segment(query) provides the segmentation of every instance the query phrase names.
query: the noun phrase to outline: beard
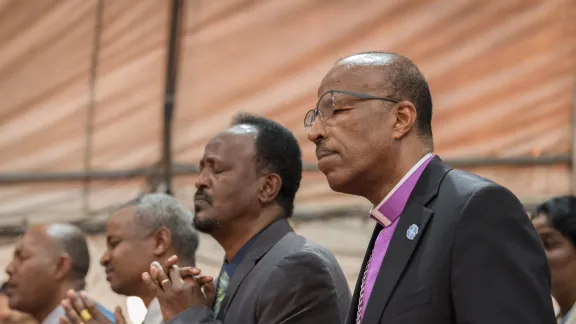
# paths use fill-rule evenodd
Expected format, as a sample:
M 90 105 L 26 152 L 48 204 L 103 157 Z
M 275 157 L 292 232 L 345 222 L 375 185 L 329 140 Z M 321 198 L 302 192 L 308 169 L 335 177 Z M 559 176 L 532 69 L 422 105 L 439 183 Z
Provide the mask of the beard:
M 219 222 L 215 219 L 200 219 L 196 217 L 195 217 L 193 221 L 193 226 L 199 231 L 206 234 L 211 234 L 216 230 L 219 228 Z

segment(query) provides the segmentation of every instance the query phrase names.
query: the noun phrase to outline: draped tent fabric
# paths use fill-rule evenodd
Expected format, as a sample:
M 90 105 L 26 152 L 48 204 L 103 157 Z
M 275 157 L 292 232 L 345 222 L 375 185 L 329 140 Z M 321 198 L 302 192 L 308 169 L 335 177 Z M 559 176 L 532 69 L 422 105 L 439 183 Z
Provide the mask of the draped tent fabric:
M 240 111 L 257 113 L 275 119 L 293 131 L 301 144 L 305 163 L 315 164 L 314 147 L 307 141 L 302 119 L 306 111 L 315 105 L 320 80 L 337 59 L 355 52 L 379 50 L 401 53 L 414 60 L 430 83 L 434 104 L 433 128 L 436 152 L 445 159 L 563 156 L 572 154 L 572 114 L 576 77 L 576 1 L 568 0 L 451 1 L 447 0 L 289 0 L 184 0 L 176 92 L 173 137 L 174 163 L 196 166 L 208 139 L 228 125 L 232 116 Z M 162 158 L 162 124 L 171 0 L 0 0 L 0 176 L 13 173 L 80 172 L 88 170 L 125 170 L 155 166 Z M 0 183 L 0 229 L 27 221 L 34 223 L 88 219 L 105 220 L 110 209 L 149 190 L 155 180 L 137 177 L 129 179 L 11 183 Z M 310 222 L 293 221 L 297 232 L 333 250 L 351 285 L 355 282 L 372 226 L 365 216 L 370 206 L 364 199 L 331 191 L 324 176 L 318 171 L 305 172 L 295 209 L 300 216 L 325 215 L 332 211 L 348 211 L 350 217 Z M 523 166 L 480 166 L 467 169 L 505 185 L 525 201 L 571 192 L 571 166 L 560 163 L 551 165 Z M 124 298 L 111 292 L 98 262 L 105 248 L 105 237 L 101 234 L 89 237 L 92 263 L 87 282 L 88 293 L 109 308 L 125 304 Z M 199 266 L 207 275 L 217 275 L 224 252 L 210 236 L 202 235 L 197 258 Z M 192 208 L 195 175 L 174 177 L 175 195 Z M 3 239 L 0 249 L 0 264 L 7 265 L 13 252 L 12 239 Z
M 569 0 L 532 1 L 518 0 L 499 1 L 301 0 L 283 1 L 261 0 L 184 0 L 173 134 L 174 161 L 180 164 L 197 164 L 207 140 L 228 125 L 232 116 L 240 111 L 253 112 L 273 118 L 293 131 L 301 143 L 305 163 L 315 163 L 313 144 L 308 143 L 302 122 L 305 112 L 315 105 L 317 86 L 335 60 L 358 51 L 384 50 L 405 54 L 419 66 L 431 85 L 434 103 L 433 127 L 436 151 L 442 158 L 555 156 L 571 154 L 571 106 L 573 102 L 576 65 L 576 2 Z M 95 170 L 122 170 L 153 166 L 161 160 L 163 107 L 171 0 L 125 0 L 61 0 L 29 1 L 0 0 L 0 91 L 3 99 L 0 108 L 0 174 Z M 85 218 L 86 209 L 96 212 L 126 201 L 147 190 L 147 180 L 142 177 L 126 180 L 91 180 L 86 187 L 82 181 L 0 184 L 0 225 L 29 220 L 36 222 Z M 469 169 L 503 184 L 523 199 L 535 199 L 570 192 L 571 168 L 566 164 L 531 166 L 488 166 Z M 369 207 L 364 199 L 332 192 L 320 172 L 306 172 L 297 199 L 296 212 L 312 214 L 352 206 Z M 176 195 L 190 205 L 194 191 L 194 175 L 174 178 Z M 100 3 L 102 7 L 101 26 L 97 20 Z M 100 43 L 95 52 L 95 35 L 99 35 Z

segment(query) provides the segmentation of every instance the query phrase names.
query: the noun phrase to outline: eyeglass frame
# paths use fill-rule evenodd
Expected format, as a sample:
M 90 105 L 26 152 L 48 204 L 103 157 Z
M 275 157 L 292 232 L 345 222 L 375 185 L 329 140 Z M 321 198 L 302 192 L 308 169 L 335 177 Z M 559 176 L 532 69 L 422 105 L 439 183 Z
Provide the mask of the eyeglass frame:
M 393 99 L 385 97 L 375 96 L 367 94 L 353 92 L 342 90 L 338 90 L 332 89 L 334 90 L 329 90 L 320 96 L 318 100 L 315 108 L 310 110 L 305 114 L 304 123 L 305 128 L 308 129 L 313 126 L 318 116 L 321 121 L 325 121 L 331 118 L 333 114 L 329 117 L 323 120 L 319 108 L 319 104 L 322 99 L 327 93 L 331 93 L 333 97 L 333 93 L 339 93 L 348 95 L 362 99 L 368 99 L 381 100 L 391 102 L 396 104 L 400 102 L 400 101 Z M 306 121 L 307 117 L 310 113 L 314 114 L 314 118 L 311 125 L 307 126 Z M 332 105 L 334 105 L 334 101 L 332 99 Z

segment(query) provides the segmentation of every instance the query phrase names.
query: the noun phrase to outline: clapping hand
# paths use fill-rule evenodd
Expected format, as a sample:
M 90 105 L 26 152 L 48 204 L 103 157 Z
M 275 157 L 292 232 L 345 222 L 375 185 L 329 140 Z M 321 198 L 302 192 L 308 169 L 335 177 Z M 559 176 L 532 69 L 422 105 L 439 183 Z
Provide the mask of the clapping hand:
M 213 278 L 209 276 L 200 276 L 200 269 L 192 267 L 185 267 L 181 268 L 176 265 L 177 260 L 177 256 L 173 256 L 167 260 L 163 266 L 157 262 L 153 262 L 150 267 L 150 272 L 143 273 L 142 277 L 151 292 L 155 294 L 160 304 L 165 323 L 190 307 L 201 305 L 210 307 L 214 298 L 214 291 Z
M 60 324 L 111 324 L 111 321 L 106 318 L 98 308 L 93 300 L 86 296 L 83 292 L 77 293 L 73 290 L 69 290 L 67 298 L 63 300 L 61 304 L 65 311 L 67 316 L 60 316 Z M 127 324 L 121 310 L 118 306 L 115 311 L 116 324 Z

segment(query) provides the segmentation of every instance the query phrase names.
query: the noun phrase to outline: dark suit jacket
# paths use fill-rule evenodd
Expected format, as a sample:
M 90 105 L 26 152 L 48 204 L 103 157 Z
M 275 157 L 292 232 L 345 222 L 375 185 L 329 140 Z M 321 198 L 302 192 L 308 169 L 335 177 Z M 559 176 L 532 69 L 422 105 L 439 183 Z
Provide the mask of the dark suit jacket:
M 453 170 L 436 157 L 427 166 L 416 185 L 400 217 L 387 252 L 380 269 L 363 318 L 363 324 L 404 324 L 408 323 L 427 324 L 556 324 L 550 293 L 550 275 L 546 257 L 539 239 L 520 202 L 509 190 L 491 181 L 463 171 Z M 382 227 L 378 224 L 373 233 L 358 279 L 346 323 L 351 324 L 355 321 L 361 278 L 376 237 Z M 407 238 L 407 230 L 413 223 L 419 227 L 418 234 L 411 240 Z
M 167 324 L 197 323 L 201 324 L 216 323 L 239 324 L 320 324 L 343 323 L 349 306 L 351 296 L 347 281 L 333 254 L 326 249 L 294 233 L 287 220 L 282 218 L 272 224 L 262 232 L 250 246 L 232 277 L 218 315 L 215 318 L 210 309 L 203 307 L 193 307 L 180 314 Z

